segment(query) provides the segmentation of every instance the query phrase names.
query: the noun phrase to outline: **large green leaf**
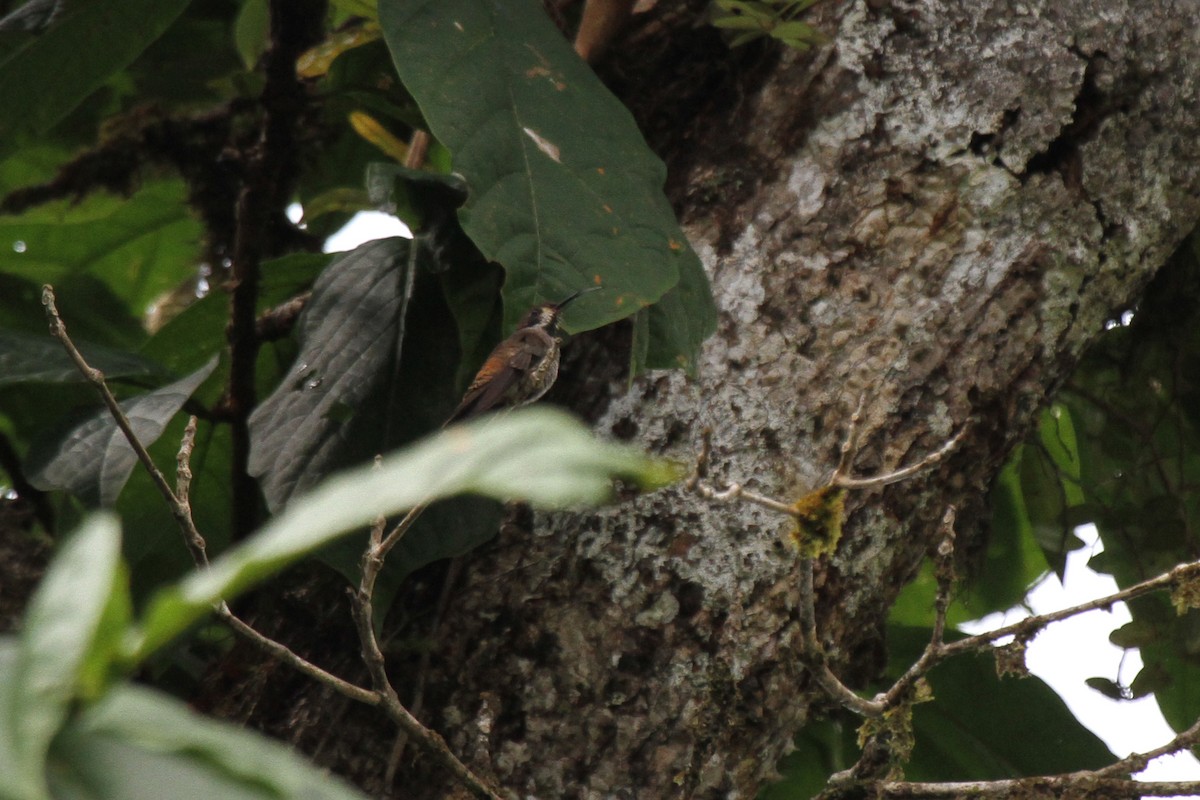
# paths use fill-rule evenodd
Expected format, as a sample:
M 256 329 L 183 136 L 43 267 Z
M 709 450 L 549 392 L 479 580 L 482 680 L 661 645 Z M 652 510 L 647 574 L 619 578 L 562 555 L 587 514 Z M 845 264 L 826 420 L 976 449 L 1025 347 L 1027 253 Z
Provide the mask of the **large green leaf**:
M 648 315 L 646 341 L 644 345 L 636 341 L 638 328 L 635 327 L 634 350 L 643 354 L 634 358 L 632 373 L 636 374 L 643 369 L 660 369 L 677 368 L 692 373 L 696 371 L 699 346 L 716 328 L 716 315 L 707 278 L 699 259 L 693 256 L 683 260 L 680 265 L 680 281 L 661 300 L 642 312 Z M 645 360 L 641 363 L 637 362 L 639 357 Z
M 46 142 L 29 142 L 0 160 L 0 197 L 4 196 L 15 189 L 52 179 L 59 166 L 70 154 L 70 150 L 59 145 Z
M 128 596 L 120 566 L 120 533 L 115 517 L 97 514 L 63 545 L 30 603 L 6 687 L 8 701 L 0 710 L 0 726 L 6 731 L 12 762 L 2 781 L 14 796 L 30 798 L 46 797 L 44 775 L 46 754 L 52 739 L 67 716 L 70 702 L 85 692 L 85 682 L 96 688 L 97 676 L 105 672 L 116 643 L 129 621 Z
M 35 450 L 29 457 L 29 481 L 42 490 L 63 489 L 73 492 L 92 506 L 112 506 L 137 463 L 137 456 L 108 410 L 104 408 L 68 431 L 56 443 Z M 158 439 L 169 422 L 192 394 L 212 373 L 218 362 L 214 356 L 205 366 L 173 383 L 121 403 L 121 407 L 128 419 L 132 430 L 142 444 L 148 446 Z
M 187 0 L 81 0 L 62 4 L 49 27 L 37 35 L 23 37 L 18 46 L 3 51 L 0 72 L 0 142 L 10 142 L 18 132 L 40 133 L 49 129 L 88 96 L 130 63 L 163 33 L 188 4 Z
M 200 255 L 201 228 L 188 209 L 184 184 L 176 179 L 151 182 L 129 199 L 99 193 L 76 203 L 53 203 L 17 216 L 0 216 L 0 242 L 21 242 L 21 252 L 0 257 L 0 272 L 38 282 L 56 284 L 65 277 L 85 273 L 97 279 L 124 302 L 129 313 L 140 317 L 155 299 L 195 273 Z M 72 319 L 72 306 L 62 296 L 59 306 L 70 327 Z
M 536 406 L 454 427 L 383 459 L 380 467 L 362 467 L 331 478 L 308 496 L 296 498 L 260 532 L 214 561 L 210 569 L 193 574 L 176 587 L 164 591 L 150 604 L 141 633 L 130 642 L 130 655 L 138 661 L 161 646 L 207 612 L 219 598 L 229 598 L 253 583 L 344 533 L 420 503 L 467 492 L 508 500 L 521 499 L 543 507 L 560 507 L 600 502 L 611 494 L 613 478 L 629 479 L 645 487 L 658 487 L 679 477 L 673 465 L 646 457 L 634 448 L 599 441 L 569 414 Z
M 586 330 L 622 319 L 659 300 L 685 277 L 675 305 L 657 314 L 647 365 L 693 363 L 700 341 L 715 328 L 715 310 L 698 259 L 682 235 L 662 191 L 666 170 L 644 143 L 630 115 L 576 55 L 533 0 L 497 4 L 483 0 L 381 0 L 380 20 L 401 80 L 419 104 L 434 135 L 452 151 L 455 172 L 465 177 L 471 194 L 459 214 L 464 229 L 487 257 L 503 265 L 508 274 L 504 289 L 506 330 L 533 304 L 557 300 L 582 287 L 602 284 L 606 290 L 581 298 L 566 324 L 568 330 Z
M 122 685 L 71 721 L 55 741 L 50 752 L 50 785 L 57 800 L 112 800 L 116 798 L 156 798 L 168 796 L 175 800 L 362 800 L 363 795 L 308 762 L 284 745 L 234 725 L 203 718 L 173 698 L 142 688 Z

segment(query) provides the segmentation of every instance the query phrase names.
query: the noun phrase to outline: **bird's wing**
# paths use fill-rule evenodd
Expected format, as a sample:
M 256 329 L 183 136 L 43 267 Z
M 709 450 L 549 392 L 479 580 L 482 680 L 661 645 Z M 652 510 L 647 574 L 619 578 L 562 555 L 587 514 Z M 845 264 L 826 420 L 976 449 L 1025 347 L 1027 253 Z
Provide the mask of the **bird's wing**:
M 501 406 L 522 378 L 549 350 L 554 343 L 542 329 L 521 329 L 494 350 L 475 377 L 459 405 L 446 424 L 461 421 Z

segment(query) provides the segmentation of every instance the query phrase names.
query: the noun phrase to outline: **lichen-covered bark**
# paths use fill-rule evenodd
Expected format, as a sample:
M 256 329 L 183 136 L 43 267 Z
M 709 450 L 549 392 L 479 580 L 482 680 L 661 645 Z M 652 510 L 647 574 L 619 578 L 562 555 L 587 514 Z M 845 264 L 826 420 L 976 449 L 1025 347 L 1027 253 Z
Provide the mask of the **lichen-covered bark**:
M 690 234 L 709 271 L 721 313 L 720 331 L 706 346 L 699 378 L 660 373 L 608 386 L 612 399 L 596 428 L 689 461 L 704 426 L 714 429 L 714 478 L 741 481 L 772 495 L 794 498 L 831 471 L 851 408 L 865 394 L 864 429 L 854 468 L 865 475 L 921 458 L 964 426 L 970 431 L 955 455 L 915 481 L 852 496 L 844 540 L 818 574 L 822 634 L 841 674 L 859 680 L 879 667 L 879 628 L 891 600 L 921 562 L 945 505 L 957 505 L 965 540 L 980 533 L 984 491 L 1006 454 L 1104 320 L 1125 307 L 1193 225 L 1199 209 L 1200 5 L 1165 2 L 860 1 L 818 4 L 815 19 L 832 43 L 812 53 L 788 53 L 735 105 L 705 108 L 705 131 L 680 178 Z M 751 797 L 768 777 L 794 732 L 822 702 L 797 661 L 797 559 L 780 541 L 787 524 L 756 507 L 713 506 L 676 489 L 594 513 L 537 516 L 530 531 L 517 525 L 470 559 L 442 626 L 427 716 L 465 759 L 524 797 Z M 721 135 L 739 137 L 736 149 L 717 147 Z M 445 788 L 432 784 L 410 796 L 436 796 Z

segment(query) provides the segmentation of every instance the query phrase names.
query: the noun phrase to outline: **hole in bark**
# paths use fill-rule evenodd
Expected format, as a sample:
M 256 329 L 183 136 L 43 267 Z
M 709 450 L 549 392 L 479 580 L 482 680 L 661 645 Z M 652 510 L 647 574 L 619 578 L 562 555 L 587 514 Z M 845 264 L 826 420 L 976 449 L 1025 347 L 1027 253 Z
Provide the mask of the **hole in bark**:
M 703 586 L 693 581 L 687 581 L 676 590 L 675 597 L 679 604 L 679 614 L 681 618 L 689 619 L 694 616 L 702 609 L 705 592 Z
M 665 438 L 665 445 L 668 447 L 674 446 L 684 440 L 689 430 L 689 426 L 678 420 L 674 420 L 669 426 Z
M 613 424 L 612 429 L 613 436 L 622 441 L 628 441 L 633 439 L 638 433 L 638 427 L 635 421 L 630 417 L 623 417 Z

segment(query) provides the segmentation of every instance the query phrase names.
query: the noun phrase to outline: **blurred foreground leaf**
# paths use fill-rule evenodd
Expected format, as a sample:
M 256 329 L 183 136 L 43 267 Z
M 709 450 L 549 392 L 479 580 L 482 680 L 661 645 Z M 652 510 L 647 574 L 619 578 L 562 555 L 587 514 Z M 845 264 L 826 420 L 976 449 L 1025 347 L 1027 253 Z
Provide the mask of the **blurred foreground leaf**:
M 455 426 L 383 459 L 380 467 L 361 467 L 332 477 L 307 496 L 296 498 L 284 511 L 250 539 L 222 555 L 208 569 L 189 576 L 176 587 L 161 592 L 150 604 L 141 633 L 130 642 L 129 654 L 137 661 L 157 649 L 205 614 L 218 599 L 230 599 L 244 588 L 351 530 L 424 502 L 466 492 L 553 508 L 599 503 L 612 494 L 614 478 L 629 481 L 644 489 L 658 488 L 680 477 L 677 465 L 649 458 L 636 449 L 597 440 L 588 429 L 568 415 L 552 409 L 534 407 Z
M 0 678 L 0 770 L 6 791 L 16 797 L 35 798 L 46 797 L 44 763 L 51 740 L 67 716 L 72 700 L 97 690 L 129 620 L 129 599 L 120 562 L 120 532 L 115 517 L 97 514 L 72 536 L 57 555 L 29 605 L 21 634 Z

